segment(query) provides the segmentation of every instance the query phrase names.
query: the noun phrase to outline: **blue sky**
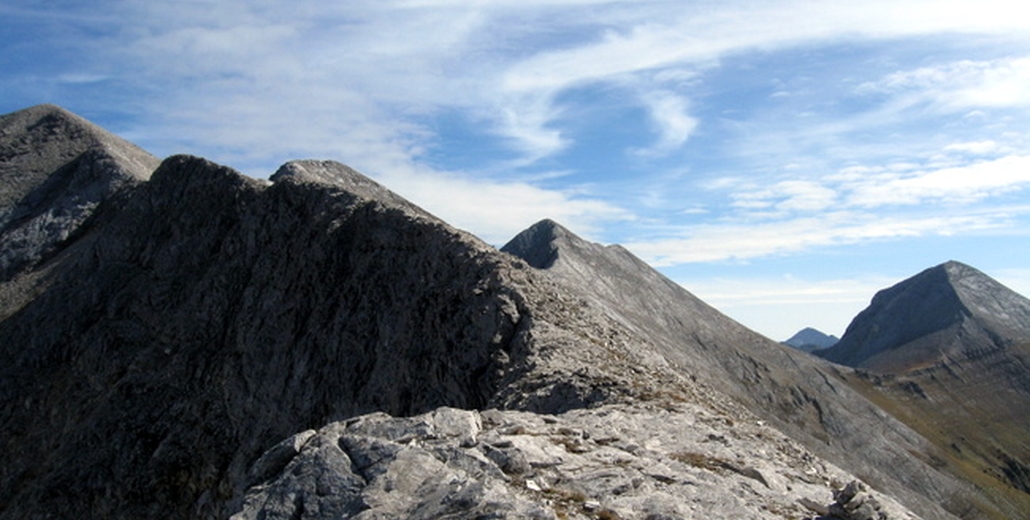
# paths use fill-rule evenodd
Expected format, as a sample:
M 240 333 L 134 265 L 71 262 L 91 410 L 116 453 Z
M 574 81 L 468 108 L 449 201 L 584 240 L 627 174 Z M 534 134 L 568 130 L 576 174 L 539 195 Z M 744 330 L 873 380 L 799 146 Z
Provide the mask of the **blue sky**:
M 752 328 L 781 341 L 806 325 L 839 335 L 877 290 L 950 258 L 969 263 L 1027 296 L 1030 290 L 1030 21 L 1005 0 L 880 2 L 750 1 L 437 0 L 320 2 L 239 0 L 155 2 L 97 0 L 93 2 L 7 0 L 0 8 L 0 113 L 46 102 L 60 104 L 161 156 L 191 152 L 264 178 L 290 158 L 326 158 L 348 163 L 453 224 L 498 245 L 541 218 L 551 217 L 592 241 L 623 244 L 692 292 Z

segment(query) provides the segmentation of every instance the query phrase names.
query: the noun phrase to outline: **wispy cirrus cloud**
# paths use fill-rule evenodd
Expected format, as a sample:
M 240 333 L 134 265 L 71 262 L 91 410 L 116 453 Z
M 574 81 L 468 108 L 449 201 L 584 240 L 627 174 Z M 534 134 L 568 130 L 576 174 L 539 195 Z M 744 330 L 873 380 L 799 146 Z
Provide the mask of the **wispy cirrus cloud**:
M 941 110 L 965 110 L 971 108 L 1030 107 L 1030 89 L 1025 88 L 1030 82 L 1030 57 L 1011 57 L 1002 59 L 983 61 L 962 60 L 931 67 L 926 67 L 893 73 L 879 80 L 861 85 L 860 90 L 866 92 L 880 92 L 902 97 L 907 103 L 926 102 Z
M 871 213 L 844 211 L 780 220 L 763 220 L 759 222 L 715 224 L 705 224 L 683 228 L 677 236 L 631 242 L 625 246 L 654 265 L 663 266 L 691 263 L 749 259 L 778 255 L 796 254 L 803 251 L 831 246 L 851 245 L 872 241 L 983 231 L 1005 227 L 1015 214 L 1025 214 L 1030 211 L 1030 207 L 1016 207 L 954 216 L 946 215 L 879 215 Z
M 955 205 L 966 205 L 981 201 L 989 197 L 1024 189 L 1030 185 L 1030 156 L 1018 156 L 1012 155 L 993 160 L 973 163 L 967 165 L 927 171 L 899 172 L 845 172 L 829 179 L 840 181 L 840 189 L 845 192 L 845 206 L 867 208 L 898 205 L 911 205 L 931 203 L 939 203 Z
M 102 2 L 77 17 L 21 2 L 4 7 L 6 13 L 34 22 L 47 21 L 52 35 L 66 34 L 64 46 L 83 41 L 82 68 L 64 79 L 104 78 L 105 87 L 122 88 L 133 100 L 141 126 L 127 133 L 162 154 L 197 150 L 256 175 L 264 175 L 285 159 L 308 156 L 338 158 L 381 178 L 396 178 L 395 188 L 461 225 L 493 238 L 517 230 L 498 219 L 473 217 L 483 209 L 476 196 L 506 190 L 521 194 L 503 209 L 511 222 L 523 222 L 521 207 L 543 216 L 575 218 L 590 230 L 605 222 L 639 220 L 638 209 L 571 189 L 497 177 L 507 167 L 508 175 L 577 144 L 562 127 L 561 94 L 586 85 L 604 84 L 623 91 L 648 119 L 649 143 L 615 144 L 628 154 L 648 158 L 667 156 L 687 145 L 702 126 L 714 123 L 700 115 L 698 84 L 729 57 L 840 40 L 892 38 L 941 32 L 1007 34 L 1030 25 L 991 6 L 933 2 L 901 8 L 896 2 L 820 5 L 799 1 L 704 4 L 571 0 L 563 2 L 453 1 L 360 2 L 318 7 L 276 2 L 226 1 L 179 4 Z M 912 173 L 874 165 L 863 179 L 787 177 L 729 193 L 730 206 L 754 219 L 761 212 L 775 226 L 784 214 L 805 215 L 893 200 L 898 204 L 988 197 L 1019 185 L 1020 177 L 1007 176 L 997 169 L 975 173 L 996 183 L 971 185 L 961 168 Z M 894 73 L 862 83 L 860 90 L 896 99 L 923 99 L 943 108 L 1025 105 L 1027 59 L 1008 58 L 982 61 L 966 60 Z M 502 159 L 484 159 L 479 171 L 432 166 L 429 157 L 442 138 L 433 118 L 444 112 L 459 112 L 484 139 L 500 138 Z M 835 129 L 822 120 L 811 126 L 810 134 L 840 135 L 856 128 L 840 123 Z M 811 139 L 812 148 L 834 149 Z M 706 207 L 696 201 L 685 201 L 690 208 Z M 101 34 L 101 38 L 83 38 L 86 32 Z M 915 8 L 927 16 L 909 16 Z
M 631 249 L 658 265 L 756 258 L 773 255 L 794 254 L 814 248 L 904 238 L 975 233 L 1008 228 L 1019 219 L 1030 215 L 1030 205 L 1011 202 L 985 207 L 977 203 L 993 197 L 1020 192 L 1030 187 L 1030 156 L 1014 155 L 939 169 L 920 169 L 912 165 L 894 165 L 895 169 L 854 167 L 816 180 L 788 180 L 761 186 L 739 179 L 727 179 L 709 186 L 711 190 L 727 191 L 735 212 L 724 214 L 722 220 L 680 227 L 678 231 L 656 239 L 628 244 Z

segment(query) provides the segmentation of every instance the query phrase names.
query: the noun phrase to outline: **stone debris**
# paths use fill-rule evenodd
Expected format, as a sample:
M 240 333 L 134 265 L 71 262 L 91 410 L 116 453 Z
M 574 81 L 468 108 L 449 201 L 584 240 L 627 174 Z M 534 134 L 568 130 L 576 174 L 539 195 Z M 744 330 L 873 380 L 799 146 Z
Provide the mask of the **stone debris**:
M 717 412 L 686 404 L 676 411 L 613 404 L 551 416 L 527 412 L 490 410 L 482 412 L 444 408 L 406 419 L 374 414 L 334 423 L 291 437 L 272 448 L 256 462 L 251 474 L 265 474 L 265 480 L 253 484 L 232 520 L 282 519 L 465 518 L 613 518 L 636 519 L 740 518 L 802 518 L 810 498 L 833 492 L 832 483 L 854 477 L 820 460 L 789 439 L 755 422 L 738 423 L 731 444 L 708 443 L 712 425 L 725 424 Z M 835 493 L 838 501 L 822 510 L 842 520 L 887 520 L 916 518 L 892 500 L 873 493 L 857 482 Z M 797 468 L 817 468 L 818 479 Z M 278 467 L 276 474 L 268 474 L 269 467 Z
M 810 510 L 820 515 L 817 520 L 889 520 L 893 517 L 886 512 L 880 502 L 867 488 L 863 483 L 857 480 L 853 480 L 845 486 L 833 492 L 834 501 L 828 506 L 803 497 L 799 502 Z

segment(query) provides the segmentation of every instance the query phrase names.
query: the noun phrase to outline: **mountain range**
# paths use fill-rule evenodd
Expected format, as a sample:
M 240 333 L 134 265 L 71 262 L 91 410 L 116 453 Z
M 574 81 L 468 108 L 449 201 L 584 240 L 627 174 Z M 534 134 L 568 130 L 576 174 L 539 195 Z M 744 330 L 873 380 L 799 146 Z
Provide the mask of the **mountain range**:
M 1027 471 L 1025 299 L 998 290 L 985 275 L 955 262 L 934 269 L 918 291 L 886 289 L 853 323 L 825 360 L 763 337 L 732 320 L 657 272 L 624 248 L 590 243 L 550 219 L 532 225 L 499 250 L 439 219 L 343 164 L 329 161 L 293 161 L 262 181 L 194 156 L 156 157 L 57 106 L 43 105 L 0 117 L 0 421 L 5 425 L 0 464 L 0 518 L 76 517 L 95 518 L 804 518 L 1027 518 Z

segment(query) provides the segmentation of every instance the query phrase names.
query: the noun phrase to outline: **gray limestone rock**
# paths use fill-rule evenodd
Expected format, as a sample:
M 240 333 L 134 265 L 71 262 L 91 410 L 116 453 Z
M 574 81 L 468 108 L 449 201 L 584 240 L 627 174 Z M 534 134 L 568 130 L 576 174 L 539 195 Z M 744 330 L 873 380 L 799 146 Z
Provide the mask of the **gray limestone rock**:
M 820 356 L 841 364 L 883 372 L 902 373 L 928 368 L 951 361 L 962 362 L 987 356 L 1017 344 L 1030 342 L 1030 300 L 1005 287 L 978 270 L 958 262 L 951 261 L 926 270 L 876 294 L 870 305 L 853 320 L 839 343 L 833 348 L 819 352 Z
M 420 416 L 399 419 L 377 413 L 321 427 L 280 472 L 249 488 L 245 501 L 232 520 L 271 518 L 327 519 L 411 518 L 622 518 L 627 519 L 684 518 L 800 518 L 806 511 L 799 503 L 832 494 L 834 483 L 853 478 L 752 417 L 734 417 L 742 422 L 727 430 L 726 414 L 689 403 L 666 402 L 649 406 L 607 405 L 550 416 L 526 412 L 491 410 L 480 412 L 441 408 Z M 848 520 L 911 519 L 916 517 L 889 498 L 861 488 L 844 497 L 857 483 L 845 487 L 830 508 L 842 508 Z M 507 463 L 514 458 L 524 461 L 516 468 Z M 867 516 L 867 509 L 879 516 Z
M 837 362 L 854 366 L 851 384 L 875 393 L 917 427 L 933 424 L 930 436 L 938 445 L 937 464 L 986 483 L 996 497 L 995 501 L 1008 517 L 1018 517 L 1030 509 L 1030 449 L 1025 438 L 1030 426 L 1030 321 L 1030 301 L 970 266 L 951 261 L 924 271 L 876 294 L 870 305 L 853 320 L 838 346 L 816 353 Z

